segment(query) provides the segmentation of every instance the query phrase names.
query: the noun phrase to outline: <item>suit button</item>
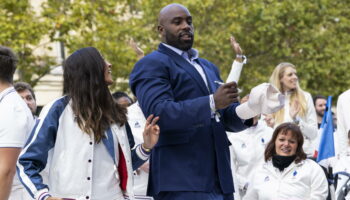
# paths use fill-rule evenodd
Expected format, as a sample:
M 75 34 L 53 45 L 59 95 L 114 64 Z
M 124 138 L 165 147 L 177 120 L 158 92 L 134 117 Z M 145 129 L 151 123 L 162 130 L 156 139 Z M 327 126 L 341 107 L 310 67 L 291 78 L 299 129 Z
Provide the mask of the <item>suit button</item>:
M 90 163 L 93 161 L 90 159 L 87 161 Z
M 92 178 L 88 177 L 87 176 L 87 180 L 90 180 Z
M 89 196 L 86 196 L 86 199 L 89 199 Z
M 91 142 L 88 144 L 92 145 L 94 143 Z

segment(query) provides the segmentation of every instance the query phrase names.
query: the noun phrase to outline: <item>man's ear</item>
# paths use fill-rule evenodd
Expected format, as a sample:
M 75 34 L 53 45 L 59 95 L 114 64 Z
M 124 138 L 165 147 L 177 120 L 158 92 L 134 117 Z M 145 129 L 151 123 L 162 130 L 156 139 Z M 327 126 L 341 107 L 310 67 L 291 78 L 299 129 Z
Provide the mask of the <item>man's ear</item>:
M 157 27 L 158 33 L 162 35 L 164 29 L 162 25 L 158 25 Z

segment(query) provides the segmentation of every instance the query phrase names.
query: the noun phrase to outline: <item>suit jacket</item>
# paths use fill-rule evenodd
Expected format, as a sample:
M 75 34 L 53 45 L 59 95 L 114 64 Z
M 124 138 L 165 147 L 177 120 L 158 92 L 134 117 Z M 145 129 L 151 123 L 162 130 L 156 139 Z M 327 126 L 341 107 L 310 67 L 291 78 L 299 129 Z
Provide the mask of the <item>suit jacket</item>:
M 160 135 L 158 143 L 152 151 L 148 191 L 148 195 L 155 195 L 162 191 L 196 191 L 209 192 L 213 191 L 215 184 L 219 182 L 224 194 L 233 194 L 233 181 L 230 166 L 229 142 L 225 130 L 236 132 L 243 130 L 247 127 L 237 115 L 235 109 L 238 103 L 234 103 L 225 109 L 219 110 L 220 116 L 220 123 L 212 118 L 209 100 L 209 96 L 220 86 L 213 81 L 221 81 L 218 69 L 215 65 L 204 59 L 198 58 L 198 62 L 204 70 L 208 84 L 208 88 L 201 76 L 193 66 L 182 57 L 164 45 L 160 44 L 158 49 L 137 62 L 130 76 L 130 85 L 133 92 L 137 97 L 145 116 L 152 114 L 159 116 Z

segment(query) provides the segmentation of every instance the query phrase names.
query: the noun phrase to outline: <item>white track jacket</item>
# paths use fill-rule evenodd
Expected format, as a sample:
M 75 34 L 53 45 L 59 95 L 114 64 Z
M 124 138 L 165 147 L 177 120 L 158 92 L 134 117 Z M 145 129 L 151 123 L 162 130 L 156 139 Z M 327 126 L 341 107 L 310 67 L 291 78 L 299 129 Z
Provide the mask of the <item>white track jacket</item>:
M 297 164 L 294 162 L 282 172 L 278 169 L 274 167 L 271 160 L 263 164 L 255 173 L 252 178 L 251 184 L 248 187 L 247 193 L 243 199 L 246 200 L 325 200 L 328 194 L 328 185 L 325 174 L 320 166 L 312 160 L 307 159 Z
M 148 157 L 139 145 L 131 152 L 127 134 L 130 129 L 127 124 L 123 126 L 113 125 L 106 131 L 106 137 L 102 139 L 101 143 L 96 144 L 93 137 L 83 132 L 78 126 L 67 97 L 63 97 L 45 106 L 35 127 L 32 132 L 27 144 L 21 153 L 17 166 L 17 172 L 21 181 L 34 199 L 41 200 L 45 199 L 50 195 L 57 197 L 73 198 L 78 200 L 85 199 L 92 199 L 93 194 L 105 195 L 101 200 L 107 200 L 125 199 L 115 197 L 116 191 L 121 191 L 119 184 L 119 177 L 117 168 L 119 156 L 118 147 L 119 146 L 124 156 L 127 170 L 127 181 L 126 190 L 122 191 L 124 196 L 134 199 L 133 190 L 133 169 L 137 169 Z M 107 184 L 103 181 L 93 182 L 95 167 L 93 166 L 101 163 L 94 163 L 94 150 L 98 145 L 104 145 L 108 152 L 99 156 L 98 160 L 106 161 L 108 168 L 104 169 L 98 169 L 98 175 L 109 174 L 109 183 L 117 183 L 103 187 Z M 40 173 L 44 168 L 48 169 L 48 183 L 45 183 Z M 102 188 L 103 191 L 93 191 L 95 188 Z M 114 172 L 117 178 L 112 179 Z M 119 145 L 116 148 L 116 139 Z

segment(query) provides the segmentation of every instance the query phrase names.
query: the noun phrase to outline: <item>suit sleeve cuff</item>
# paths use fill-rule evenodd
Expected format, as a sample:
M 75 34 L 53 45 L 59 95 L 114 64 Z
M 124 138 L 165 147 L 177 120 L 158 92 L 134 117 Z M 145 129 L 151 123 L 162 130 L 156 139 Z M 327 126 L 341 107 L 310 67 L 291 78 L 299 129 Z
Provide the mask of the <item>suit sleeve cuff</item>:
M 212 112 L 215 112 L 216 111 L 214 98 L 212 93 L 209 97 L 210 108 Z
M 253 118 L 248 119 L 244 120 L 242 119 L 243 124 L 248 127 L 250 127 L 254 125 L 254 121 Z

